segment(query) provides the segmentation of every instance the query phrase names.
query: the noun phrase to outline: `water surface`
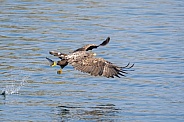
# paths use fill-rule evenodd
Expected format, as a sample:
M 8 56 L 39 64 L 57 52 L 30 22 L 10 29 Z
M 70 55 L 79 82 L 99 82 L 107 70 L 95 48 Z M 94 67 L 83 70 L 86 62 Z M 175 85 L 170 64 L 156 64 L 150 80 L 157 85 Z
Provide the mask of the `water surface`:
M 45 0 L 40 1 L 28 0 L 21 1 L 2 0 L 0 6 L 1 10 L 0 15 L 1 23 L 0 38 L 0 63 L 1 71 L 0 90 L 8 92 L 6 97 L 0 96 L 0 120 L 3 121 L 99 121 L 106 121 L 110 122 L 117 121 L 139 121 L 143 122 L 152 121 L 169 121 L 178 122 L 184 120 L 184 47 L 184 13 L 184 2 L 179 0 L 133 1 L 126 1 L 117 0 L 113 1 L 107 0 L 98 1 L 78 0 L 69 1 Z M 66 53 L 89 43 L 99 44 L 109 36 L 111 37 L 111 41 L 106 47 L 102 47 L 94 51 L 98 57 L 102 57 L 120 66 L 125 66 L 128 62 L 135 63 L 134 71 L 129 72 L 126 77 L 111 79 L 100 77 L 95 77 L 76 71 L 70 66 L 66 67 L 61 75 L 55 74 L 59 67 L 51 68 L 45 58 L 46 57 L 58 60 L 47 53 L 51 50 L 60 51 Z

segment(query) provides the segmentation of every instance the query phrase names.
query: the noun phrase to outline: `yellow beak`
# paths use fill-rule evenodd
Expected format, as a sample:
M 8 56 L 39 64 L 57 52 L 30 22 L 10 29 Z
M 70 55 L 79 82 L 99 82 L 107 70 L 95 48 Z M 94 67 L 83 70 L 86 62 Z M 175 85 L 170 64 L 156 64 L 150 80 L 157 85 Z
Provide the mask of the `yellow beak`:
M 53 67 L 57 65 L 58 64 L 54 61 L 46 57 L 46 58 L 49 62 L 51 67 L 52 66 Z
M 53 67 L 57 65 L 55 61 L 52 61 L 54 62 L 50 65 Z

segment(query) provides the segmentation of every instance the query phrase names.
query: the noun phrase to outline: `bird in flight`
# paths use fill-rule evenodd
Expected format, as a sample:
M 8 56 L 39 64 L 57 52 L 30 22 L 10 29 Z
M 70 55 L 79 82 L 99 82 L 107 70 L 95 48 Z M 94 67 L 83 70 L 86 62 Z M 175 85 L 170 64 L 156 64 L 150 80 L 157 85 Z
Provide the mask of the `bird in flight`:
M 128 73 L 126 71 L 134 66 L 134 64 L 132 65 L 131 66 L 129 62 L 126 66 L 123 67 L 117 66 L 110 62 L 102 58 L 97 58 L 95 53 L 88 51 L 102 46 L 108 45 L 107 44 L 109 43 L 110 39 L 110 37 L 107 38 L 107 39 L 100 44 L 98 45 L 93 44 L 89 44 L 77 49 L 72 52 L 68 54 L 60 53 L 62 52 L 51 51 L 49 52 L 50 54 L 59 58 L 60 58 L 60 60 L 56 62 L 47 57 L 45 58 L 50 62 L 50 66 L 53 66 L 51 67 L 58 65 L 62 68 L 56 72 L 59 74 L 60 74 L 62 73 L 62 69 L 69 64 L 73 66 L 75 69 L 85 73 L 88 73 L 93 76 L 103 76 L 108 78 L 112 78 L 116 77 L 120 78 L 120 76 L 126 76 L 124 75 Z

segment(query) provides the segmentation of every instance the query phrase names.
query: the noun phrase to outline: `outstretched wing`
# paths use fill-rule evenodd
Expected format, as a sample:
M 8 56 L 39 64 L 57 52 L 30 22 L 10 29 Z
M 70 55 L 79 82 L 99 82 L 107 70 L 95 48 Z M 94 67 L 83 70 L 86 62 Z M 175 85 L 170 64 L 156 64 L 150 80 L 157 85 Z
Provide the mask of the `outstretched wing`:
M 89 44 L 84 46 L 72 52 L 82 51 L 86 51 L 91 50 L 95 48 L 98 48 L 100 46 L 104 46 L 108 44 L 110 40 L 110 37 L 106 37 L 108 38 L 99 45 L 91 44 Z
M 114 76 L 121 78 L 119 77 L 121 76 L 125 76 L 125 74 L 127 74 L 124 70 L 123 72 L 123 67 L 119 67 L 101 58 L 97 58 L 91 57 L 93 58 L 88 58 L 81 60 L 77 61 L 69 60 L 69 63 L 77 70 L 88 73 L 94 76 L 103 76 L 109 78 L 114 78 Z

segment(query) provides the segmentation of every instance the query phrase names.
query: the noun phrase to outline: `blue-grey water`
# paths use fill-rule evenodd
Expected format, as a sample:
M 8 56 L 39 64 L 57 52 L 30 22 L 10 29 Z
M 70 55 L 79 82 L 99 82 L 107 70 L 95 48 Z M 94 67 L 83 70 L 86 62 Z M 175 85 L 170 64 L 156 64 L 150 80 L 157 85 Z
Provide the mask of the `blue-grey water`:
M 52 0 L 20 0 L 16 1 L 8 0 L 1 0 L 0 9 L 0 73 L 0 92 L 6 91 L 6 96 L 0 95 L 0 121 L 49 121 L 58 122 L 62 121 L 89 122 L 93 121 L 116 122 L 128 121 L 133 122 L 163 121 L 172 122 L 184 122 L 184 0 L 157 0 L 153 1 L 145 0 L 100 0 L 74 0 L 70 1 Z M 111 62 L 120 66 L 124 66 L 129 62 L 134 65 L 134 71 L 130 71 L 125 77 L 110 79 L 102 77 L 94 77 L 87 74 L 76 71 L 70 66 L 65 67 L 60 75 L 56 73 L 59 67 L 50 67 L 45 57 L 48 57 L 56 61 L 58 59 L 49 55 L 49 51 L 53 50 L 67 53 L 86 44 L 99 44 L 108 37 L 112 37 L 110 43 L 106 46 L 93 50 L 97 55 L 97 57 L 102 57 Z

